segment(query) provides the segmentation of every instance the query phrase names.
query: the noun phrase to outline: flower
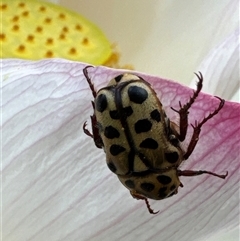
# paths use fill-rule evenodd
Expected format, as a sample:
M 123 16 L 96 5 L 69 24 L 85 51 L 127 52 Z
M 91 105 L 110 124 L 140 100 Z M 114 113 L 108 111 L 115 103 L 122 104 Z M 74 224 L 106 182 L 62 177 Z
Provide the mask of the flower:
M 150 201 L 152 208 L 161 210 L 158 215 L 152 216 L 147 212 L 144 202 L 134 200 L 106 166 L 104 152 L 96 148 L 92 139 L 85 136 L 82 129 L 83 123 L 87 120 L 90 129 L 91 102 L 91 93 L 81 70 L 86 64 L 54 59 L 35 62 L 19 60 L 3 60 L 2 105 L 2 136 L 3 220 L 3 237 L 8 240 L 35 240 L 108 240 L 109 235 L 112 240 L 123 239 L 130 240 L 134 235 L 138 235 L 141 240 L 154 240 L 160 237 L 164 240 L 168 240 L 176 234 L 180 240 L 189 240 L 195 233 L 200 238 L 223 229 L 229 229 L 235 226 L 238 221 L 238 203 L 237 184 L 239 180 L 239 135 L 239 104 L 227 101 L 221 112 L 210 121 L 204 125 L 198 145 L 191 158 L 184 163 L 184 168 L 191 169 L 205 169 L 222 173 L 228 170 L 229 174 L 226 180 L 220 180 L 211 176 L 203 176 L 191 178 L 181 178 L 185 188 L 179 190 L 178 195 L 162 201 Z M 177 83 L 138 73 L 153 85 L 171 117 L 175 114 L 168 107 L 178 107 L 178 100 L 186 101 L 193 91 Z M 215 98 L 206 94 L 201 94 L 190 112 L 190 121 L 199 120 L 218 105 L 219 101 Z M 105 85 L 110 78 L 124 71 L 97 67 L 90 70 L 90 74 L 97 89 Z
M 238 188 L 239 178 L 239 159 L 240 103 L 226 101 L 224 108 L 212 119 L 203 126 L 199 142 L 191 157 L 184 163 L 181 169 L 205 169 L 221 173 L 230 172 L 225 180 L 206 175 L 191 178 L 181 177 L 184 188 L 180 189 L 178 194 L 168 199 L 160 201 L 149 200 L 152 208 L 161 211 L 156 215 L 151 215 L 147 212 L 144 202 L 133 199 L 106 165 L 104 152 L 96 148 L 92 139 L 83 134 L 82 126 L 86 120 L 91 130 L 90 117 L 92 111 L 91 104 L 92 96 L 82 71 L 86 64 L 57 59 L 37 61 L 10 60 L 2 60 L 2 83 L 1 88 L 2 98 L 1 102 L 2 110 L 2 191 L 3 211 L 2 215 L 3 225 L 2 235 L 4 240 L 130 240 L 136 239 L 141 240 L 209 240 L 230 232 L 238 230 L 239 204 Z M 233 50 L 238 48 L 239 44 L 233 30 L 228 37 L 224 38 L 223 43 L 214 48 L 197 69 L 201 59 L 198 53 L 199 63 L 194 65 L 196 71 L 201 70 L 205 76 L 204 86 L 208 86 L 214 76 L 214 83 L 231 82 L 227 87 L 234 86 L 216 94 L 230 100 L 234 94 L 233 90 L 238 88 L 237 64 L 238 58 Z M 169 107 L 178 108 L 178 101 L 186 102 L 193 91 L 180 84 L 147 74 L 136 72 L 151 83 L 165 107 L 169 117 L 175 119 L 177 115 Z M 203 118 L 218 105 L 219 101 L 211 95 L 201 93 L 197 101 L 190 110 L 190 123 Z M 90 68 L 89 73 L 97 89 L 105 85 L 111 78 L 125 71 L 102 67 Z M 211 62 L 212 56 L 230 57 L 235 61 L 226 61 L 224 66 L 220 57 Z M 207 89 L 211 94 L 215 94 L 215 88 Z M 229 13 L 233 5 L 229 4 Z M 153 60 L 150 64 L 156 67 Z M 175 72 L 180 73 L 181 68 Z

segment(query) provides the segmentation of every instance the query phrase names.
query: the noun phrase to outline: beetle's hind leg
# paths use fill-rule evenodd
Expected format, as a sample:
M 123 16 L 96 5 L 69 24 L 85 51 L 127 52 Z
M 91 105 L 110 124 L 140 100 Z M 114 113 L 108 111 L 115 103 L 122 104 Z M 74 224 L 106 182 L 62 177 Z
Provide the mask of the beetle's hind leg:
M 177 170 L 178 177 L 179 176 L 196 176 L 204 174 L 208 174 L 214 176 L 224 179 L 228 176 L 228 172 L 225 172 L 227 173 L 221 175 L 216 173 L 204 170 L 200 170 L 196 171 L 192 170 Z
M 149 213 L 152 214 L 156 214 L 160 211 L 154 212 L 154 211 L 150 206 L 150 205 L 147 198 L 137 193 L 136 191 L 132 190 L 131 189 L 130 193 L 133 197 L 134 198 L 140 200 L 144 200 L 148 209 Z

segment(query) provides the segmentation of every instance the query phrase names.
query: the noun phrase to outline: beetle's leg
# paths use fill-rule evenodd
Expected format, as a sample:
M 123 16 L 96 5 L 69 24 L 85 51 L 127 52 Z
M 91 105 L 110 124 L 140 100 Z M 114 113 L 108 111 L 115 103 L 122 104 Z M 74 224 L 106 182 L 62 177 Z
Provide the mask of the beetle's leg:
M 91 134 L 89 130 L 86 128 L 87 124 L 87 121 L 85 121 L 83 125 L 83 129 L 84 133 L 92 138 L 94 138 L 93 135 L 94 134 Z
M 94 114 L 93 116 L 91 116 L 92 127 L 94 139 L 95 145 L 99 148 L 103 148 L 104 144 L 103 146 L 103 143 L 102 139 L 99 133 L 99 129 L 97 124 L 96 117 Z
M 87 81 L 92 92 L 94 98 L 96 98 L 97 94 L 95 90 L 94 86 L 88 74 L 88 73 L 87 69 L 91 67 L 94 67 L 92 66 L 87 66 L 83 69 L 83 73 Z
M 86 121 L 83 125 L 83 129 L 84 133 L 94 139 L 95 144 L 98 148 L 102 148 L 103 147 L 103 143 L 99 133 L 99 128 L 98 130 L 97 122 L 96 118 L 95 113 L 91 116 L 92 130 L 92 134 L 86 127 Z M 87 66 L 83 69 L 83 73 L 87 81 L 92 92 L 93 97 L 96 98 L 97 94 L 94 88 L 94 86 L 88 74 L 88 73 L 87 69 L 94 66 Z M 94 111 L 95 109 L 95 105 L 93 101 L 92 100 L 92 105 Z
M 177 132 L 177 137 L 181 142 L 185 140 L 186 135 L 188 126 L 188 117 L 189 111 L 188 111 L 202 89 L 203 77 L 200 71 L 199 74 L 195 73 L 198 79 L 197 85 L 197 89 L 194 92 L 192 96 L 188 102 L 183 106 L 182 105 L 180 101 L 179 104 L 180 108 L 181 109 L 177 110 L 171 107 L 171 109 L 179 114 L 180 118 L 180 126 L 179 135 Z
M 160 211 L 154 212 L 154 210 L 152 209 L 151 208 L 147 198 L 137 193 L 136 191 L 132 190 L 131 189 L 130 193 L 133 197 L 134 198 L 140 200 L 144 200 L 148 209 L 149 213 L 154 214 L 156 214 Z
M 92 133 L 90 133 L 90 132 L 86 127 L 87 123 L 85 122 L 84 121 L 83 128 L 84 133 L 94 139 L 95 144 L 98 148 L 102 148 L 103 146 L 103 142 L 100 136 L 96 118 L 95 114 L 92 116 L 90 116 L 92 125 Z M 94 110 L 94 102 L 92 102 L 93 108 Z
M 203 170 L 196 171 L 192 170 L 178 170 L 177 172 L 178 176 L 195 176 L 204 174 L 208 174 L 224 179 L 227 177 L 228 173 L 227 171 L 226 174 L 222 175 L 221 175 L 211 172 Z
M 193 124 L 192 126 L 194 130 L 193 133 L 191 140 L 189 144 L 186 152 L 183 157 L 186 160 L 192 153 L 199 139 L 200 131 L 201 133 L 201 128 L 203 125 L 205 123 L 214 116 L 223 108 L 225 102 L 226 101 L 218 97 L 215 98 L 218 98 L 220 101 L 220 103 L 217 109 L 215 109 L 215 111 L 211 113 L 200 122 L 199 123 L 195 122 L 195 127 Z

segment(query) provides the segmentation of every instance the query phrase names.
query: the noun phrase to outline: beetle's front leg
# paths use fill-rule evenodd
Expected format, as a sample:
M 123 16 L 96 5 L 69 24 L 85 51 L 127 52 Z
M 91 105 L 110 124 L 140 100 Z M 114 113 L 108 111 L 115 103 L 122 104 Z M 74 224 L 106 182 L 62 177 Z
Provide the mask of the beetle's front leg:
M 94 133 L 90 133 L 90 131 L 86 128 L 87 124 L 87 121 L 84 122 L 83 126 L 83 130 L 85 134 L 89 136 L 95 140 L 99 135 L 99 132 L 97 126 L 97 122 L 96 117 L 94 112 L 93 116 L 90 116 L 91 120 L 92 128 L 92 132 Z M 93 101 L 92 100 L 93 112 L 95 109 L 95 105 Z
M 84 122 L 83 127 L 83 129 L 84 133 L 94 139 L 95 144 L 98 148 L 102 148 L 103 146 L 103 142 L 101 138 L 99 133 L 99 129 L 97 123 L 97 121 L 95 113 L 91 116 L 92 132 L 92 134 L 86 127 L 86 122 Z M 83 69 L 83 73 L 88 83 L 93 95 L 94 99 L 96 98 L 97 94 L 95 90 L 94 86 L 91 80 L 91 79 L 88 74 L 88 68 L 93 67 L 94 66 L 87 66 Z M 92 102 L 93 111 L 95 111 L 95 105 L 93 101 Z
M 90 132 L 86 127 L 87 123 L 85 122 L 84 121 L 83 128 L 84 133 L 94 139 L 95 144 L 98 148 L 102 148 L 103 146 L 103 142 L 99 133 L 99 129 L 97 123 L 96 117 L 94 113 L 91 117 L 90 115 L 92 127 L 92 133 L 90 133 Z M 94 109 L 95 109 L 94 106 L 95 108 L 94 102 L 92 102 L 93 108 Z
M 90 131 L 86 128 L 87 124 L 87 121 L 85 121 L 83 125 L 83 129 L 84 133 L 92 138 L 94 138 L 92 133 L 90 133 Z
M 179 133 L 175 133 L 177 134 L 177 137 L 181 142 L 185 140 L 186 135 L 188 126 L 188 118 L 189 110 L 192 105 L 202 89 L 203 77 L 200 71 L 199 74 L 195 73 L 195 74 L 198 78 L 197 86 L 197 90 L 195 91 L 194 91 L 193 95 L 187 103 L 183 106 L 182 105 L 180 101 L 179 104 L 180 108 L 181 109 L 177 110 L 171 107 L 171 109 L 179 114 L 180 118 Z
M 97 131 L 93 129 L 96 128 L 93 126 L 96 126 L 96 122 L 97 123 L 95 114 L 92 115 L 94 116 L 90 116 L 91 120 L 93 134 L 91 133 L 90 132 L 86 127 L 87 125 L 87 121 L 85 121 L 83 125 L 83 129 L 84 133 L 94 139 L 95 139 L 94 134 L 95 133 L 97 133 Z M 93 112 L 95 108 L 95 105 L 93 101 L 92 100 Z
M 93 84 L 90 77 L 89 78 L 88 71 L 87 72 L 88 68 L 92 68 L 94 66 L 87 66 L 83 69 L 83 73 L 87 81 L 92 92 L 93 97 L 96 98 L 97 94 L 96 92 Z
M 134 198 L 138 200 L 144 200 L 148 209 L 149 213 L 154 214 L 156 214 L 160 211 L 154 212 L 154 210 L 152 209 L 151 208 L 147 198 L 139 194 L 134 190 L 131 190 L 130 193 L 132 196 Z

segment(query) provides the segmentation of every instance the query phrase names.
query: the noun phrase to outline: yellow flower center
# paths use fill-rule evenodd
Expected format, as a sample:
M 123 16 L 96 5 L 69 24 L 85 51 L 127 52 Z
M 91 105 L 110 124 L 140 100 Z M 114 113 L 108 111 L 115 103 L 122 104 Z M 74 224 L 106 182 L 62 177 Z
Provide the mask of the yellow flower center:
M 1 58 L 18 58 L 36 60 L 44 58 L 62 58 L 79 61 L 86 62 L 97 65 L 105 63 L 110 57 L 112 53 L 111 45 L 99 28 L 83 17 L 60 6 L 45 2 L 40 2 L 36 0 L 2 0 L 0 4 L 0 10 L 2 22 L 1 26 L 0 35 L 1 52 L 0 55 Z

